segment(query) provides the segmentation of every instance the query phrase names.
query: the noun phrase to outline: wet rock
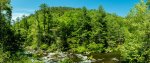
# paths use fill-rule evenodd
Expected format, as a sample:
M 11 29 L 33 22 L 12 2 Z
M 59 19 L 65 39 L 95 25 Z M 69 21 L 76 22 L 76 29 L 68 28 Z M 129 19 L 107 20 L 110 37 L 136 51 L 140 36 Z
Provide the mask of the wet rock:
M 93 61 L 89 60 L 86 60 L 81 62 L 79 63 L 91 63 Z
M 102 61 L 104 58 L 100 59 L 97 59 L 97 61 Z
M 116 58 L 112 58 L 111 60 L 116 61 L 120 61 Z

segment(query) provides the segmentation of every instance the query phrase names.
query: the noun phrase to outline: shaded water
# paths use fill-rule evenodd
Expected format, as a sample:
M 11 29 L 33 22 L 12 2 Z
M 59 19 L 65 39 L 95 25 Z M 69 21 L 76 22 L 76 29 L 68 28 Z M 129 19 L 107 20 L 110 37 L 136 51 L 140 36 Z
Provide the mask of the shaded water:
M 121 63 L 120 57 L 122 56 L 118 53 L 93 53 L 89 55 L 88 56 L 88 57 L 91 56 L 97 61 L 93 62 L 91 63 Z

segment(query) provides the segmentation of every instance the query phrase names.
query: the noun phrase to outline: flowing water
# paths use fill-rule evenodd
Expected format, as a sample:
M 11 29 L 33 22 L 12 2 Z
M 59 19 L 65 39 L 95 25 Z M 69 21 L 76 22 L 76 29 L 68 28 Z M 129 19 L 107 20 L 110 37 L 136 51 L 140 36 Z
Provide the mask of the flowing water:
M 121 62 L 120 57 L 122 56 L 118 53 L 93 53 L 87 56 L 92 56 L 95 60 L 96 58 L 96 61 L 91 63 L 120 63 Z
M 97 53 L 83 54 L 70 53 L 62 52 L 55 52 L 51 53 L 48 53 L 41 58 L 37 58 L 41 60 L 39 61 L 44 61 L 44 63 L 58 63 L 60 61 L 64 60 L 65 57 L 66 59 L 66 57 L 73 61 L 75 63 L 121 63 L 121 58 L 120 60 L 121 55 L 120 54 L 116 52 L 112 53 Z
M 121 57 L 119 53 L 92 53 L 87 55 L 81 54 L 67 53 L 50 53 L 46 56 L 42 58 L 45 58 L 42 60 L 47 61 L 44 63 L 49 63 L 56 62 L 57 63 L 57 61 L 61 60 L 67 57 L 71 60 L 76 63 L 120 63 L 121 61 L 120 62 L 120 57 Z

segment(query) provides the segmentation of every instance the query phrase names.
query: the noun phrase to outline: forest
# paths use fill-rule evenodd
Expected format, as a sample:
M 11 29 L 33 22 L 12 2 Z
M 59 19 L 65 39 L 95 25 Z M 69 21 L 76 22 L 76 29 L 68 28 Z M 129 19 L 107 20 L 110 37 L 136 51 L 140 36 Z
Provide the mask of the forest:
M 119 16 L 116 14 L 106 12 L 104 8 L 100 4 L 99 8 L 95 9 L 88 9 L 85 7 L 80 8 L 64 7 L 51 7 L 44 3 L 40 5 L 40 9 L 35 11 L 34 13 L 29 15 L 30 16 L 25 16 L 25 15 L 20 18 L 15 19 L 17 20 L 12 20 L 12 11 L 13 7 L 11 5 L 11 0 L 0 0 L 0 63 L 149 63 L 150 61 L 150 0 L 144 1 L 145 0 L 140 0 L 130 11 L 125 17 Z M 107 57 L 107 55 L 112 56 L 116 57 L 115 58 L 111 58 L 111 61 L 101 57 Z M 99 56 L 100 57 L 95 57 L 95 56 Z

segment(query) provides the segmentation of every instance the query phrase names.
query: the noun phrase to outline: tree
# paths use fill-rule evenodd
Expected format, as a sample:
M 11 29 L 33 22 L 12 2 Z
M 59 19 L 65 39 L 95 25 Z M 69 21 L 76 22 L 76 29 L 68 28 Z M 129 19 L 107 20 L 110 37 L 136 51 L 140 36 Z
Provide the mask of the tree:
M 147 3 L 146 4 L 148 5 L 148 9 L 150 9 L 150 0 L 147 0 Z
M 92 31 L 92 27 L 90 23 L 91 23 L 91 19 L 88 15 L 88 11 L 85 6 L 84 8 L 83 6 L 82 10 L 81 21 L 81 27 L 78 29 L 82 28 L 81 29 L 79 33 L 81 33 L 80 37 L 81 36 L 80 42 L 81 46 L 83 44 L 89 44 L 90 41 L 88 40 L 90 37 L 89 33 Z
M 5 16 L 7 21 L 5 22 L 8 22 L 9 26 L 11 23 L 11 18 L 12 14 L 11 16 L 12 10 L 12 9 L 10 5 L 11 0 L 4 0 L 0 1 L 0 15 L 3 16 L 1 15 Z M 4 11 L 6 11 L 6 13 L 1 13 Z
M 37 49 L 40 50 L 41 38 L 42 35 L 40 34 L 42 34 L 40 24 L 39 19 L 39 15 L 37 12 L 37 15 L 35 15 L 36 22 L 35 20 L 37 28 L 35 29 L 37 30 L 36 35 Z
M 100 34 L 100 39 L 101 43 L 103 43 L 105 48 L 109 47 L 108 46 L 108 44 L 107 39 L 108 41 L 107 36 L 107 29 L 108 29 L 107 25 L 107 21 L 105 20 L 106 14 L 102 6 L 99 6 L 98 13 L 101 15 L 97 18 L 99 18 L 98 21 L 100 25 L 100 28 L 101 30 L 99 34 Z
M 43 20 L 44 32 L 45 32 L 46 19 L 46 14 L 48 6 L 47 4 L 41 4 L 40 7 L 42 11 L 43 15 Z
M 141 0 L 141 2 L 136 5 L 133 10 L 129 15 L 129 18 L 127 15 L 126 22 L 124 28 L 125 44 L 124 42 L 123 46 L 119 46 L 121 47 L 120 51 L 121 49 L 121 53 L 124 59 L 126 59 L 126 61 L 131 62 L 144 62 L 142 63 L 147 62 L 145 63 L 149 62 L 148 57 L 149 59 L 149 52 L 148 54 L 149 50 L 149 46 L 146 46 L 148 39 L 147 41 L 148 37 L 149 34 L 147 30 L 148 30 L 150 29 L 146 26 L 150 26 L 149 25 L 148 21 L 149 23 L 148 15 L 149 17 L 149 11 L 147 9 L 147 5 L 143 2 L 145 1 Z M 132 15 L 133 14 L 135 15 Z M 131 47 L 133 48 L 130 48 Z
M 11 18 L 10 20 L 11 16 L 11 13 L 10 0 L 3 0 L 1 1 L 0 2 L 0 34 L 1 32 L 0 37 L 1 47 L 4 48 L 6 48 L 4 44 L 5 43 L 10 39 L 11 39 L 9 33 L 11 33 L 11 30 L 9 25 L 10 25 Z M 3 13 L 3 11 L 6 11 L 6 13 Z

